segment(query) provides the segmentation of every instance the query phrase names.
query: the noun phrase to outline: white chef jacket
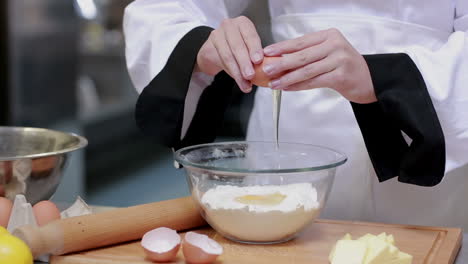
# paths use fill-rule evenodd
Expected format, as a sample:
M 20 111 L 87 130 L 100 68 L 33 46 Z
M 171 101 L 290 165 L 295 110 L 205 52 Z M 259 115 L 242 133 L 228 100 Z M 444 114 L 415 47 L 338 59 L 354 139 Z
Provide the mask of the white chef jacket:
M 424 225 L 439 225 L 468 227 L 468 167 L 463 167 L 468 161 L 468 0 L 409 0 L 405 1 L 389 0 L 385 1 L 365 0 L 356 1 L 334 0 L 269 0 L 271 28 L 275 42 L 298 37 L 308 33 L 333 27 L 339 29 L 352 45 L 363 54 L 405 53 L 411 58 L 422 76 L 442 129 L 445 142 L 445 176 L 441 183 L 433 187 L 426 187 L 402 183 L 395 178 L 382 182 L 378 181 L 350 103 L 331 89 L 317 89 L 305 91 L 283 93 L 282 108 L 280 123 L 280 141 L 325 145 L 345 153 L 349 161 L 338 169 L 331 193 L 322 217 Z M 138 0 L 126 7 L 124 21 L 127 65 L 132 80 L 137 90 L 141 93 L 165 67 L 174 48 L 189 31 L 201 26 L 218 27 L 222 19 L 238 16 L 249 1 L 193 0 Z M 273 140 L 271 90 L 260 88 L 256 92 L 254 105 L 248 127 L 247 140 Z M 214 78 L 201 73 L 194 73 L 191 77 L 185 104 L 181 138 L 185 135 L 192 119 L 201 93 Z

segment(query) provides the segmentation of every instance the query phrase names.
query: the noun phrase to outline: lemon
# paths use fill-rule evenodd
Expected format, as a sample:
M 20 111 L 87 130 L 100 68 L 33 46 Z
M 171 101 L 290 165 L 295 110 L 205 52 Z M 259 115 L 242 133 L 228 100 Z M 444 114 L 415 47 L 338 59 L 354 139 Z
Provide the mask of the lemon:
M 0 226 L 0 236 L 1 236 L 5 234 L 9 234 L 7 230 L 8 229 L 3 228 L 5 227 Z
M 0 264 L 33 264 L 33 258 L 29 248 L 23 241 L 16 237 L 8 234 L 2 234 L 0 237 Z

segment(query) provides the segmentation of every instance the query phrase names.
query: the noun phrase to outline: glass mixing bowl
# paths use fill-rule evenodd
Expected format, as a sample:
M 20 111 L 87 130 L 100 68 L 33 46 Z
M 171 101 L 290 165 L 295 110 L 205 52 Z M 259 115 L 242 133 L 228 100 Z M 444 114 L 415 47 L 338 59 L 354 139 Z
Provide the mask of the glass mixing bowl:
M 289 143 L 280 143 L 278 148 L 274 142 L 224 142 L 192 146 L 178 150 L 175 154 L 176 161 L 183 165 L 186 171 L 189 187 L 193 198 L 205 220 L 219 233 L 227 238 L 238 242 L 266 244 L 283 242 L 292 239 L 317 218 L 325 204 L 334 179 L 336 168 L 346 162 L 346 156 L 334 150 L 320 146 Z

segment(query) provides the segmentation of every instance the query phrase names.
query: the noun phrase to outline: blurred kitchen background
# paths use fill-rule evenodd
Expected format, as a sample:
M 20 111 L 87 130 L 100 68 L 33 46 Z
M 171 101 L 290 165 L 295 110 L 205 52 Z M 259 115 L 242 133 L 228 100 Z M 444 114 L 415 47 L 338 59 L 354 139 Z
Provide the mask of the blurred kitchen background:
M 184 172 L 174 168 L 171 150 L 157 145 L 138 131 L 133 118 L 135 102 L 138 96 L 131 84 L 125 64 L 122 24 L 124 8 L 132 1 L 128 0 L 1 0 L 0 8 L 0 125 L 42 127 L 77 133 L 89 139 L 89 146 L 83 151 L 74 153 L 53 201 L 70 202 L 80 195 L 90 204 L 124 206 L 178 197 L 188 194 Z M 248 114 L 247 107 L 252 98 L 242 101 L 239 97 L 228 111 L 221 139 L 238 139 L 243 137 Z M 258 5 L 265 5 L 265 1 L 255 1 L 248 10 L 263 10 Z M 259 24 L 261 31 L 269 32 L 268 24 Z M 264 13 L 256 18 L 265 18 L 269 15 Z

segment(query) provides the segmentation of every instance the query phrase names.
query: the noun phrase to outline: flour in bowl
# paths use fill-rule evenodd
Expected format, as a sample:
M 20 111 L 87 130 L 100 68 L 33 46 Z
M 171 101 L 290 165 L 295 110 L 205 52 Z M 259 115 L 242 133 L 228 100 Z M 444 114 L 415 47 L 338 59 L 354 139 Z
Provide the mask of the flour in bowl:
M 221 233 L 237 240 L 255 242 L 272 242 L 284 240 L 290 238 L 303 228 L 318 216 L 320 208 L 316 189 L 309 183 L 295 183 L 297 184 L 281 185 L 247 186 L 242 187 L 238 186 L 220 185 L 207 191 L 201 198 L 201 203 L 204 207 L 205 215 L 209 223 L 217 230 Z

